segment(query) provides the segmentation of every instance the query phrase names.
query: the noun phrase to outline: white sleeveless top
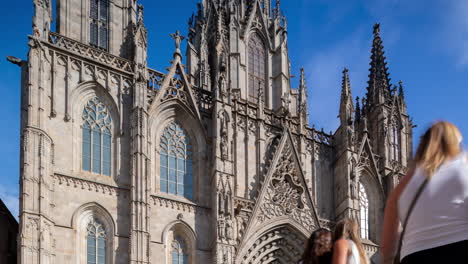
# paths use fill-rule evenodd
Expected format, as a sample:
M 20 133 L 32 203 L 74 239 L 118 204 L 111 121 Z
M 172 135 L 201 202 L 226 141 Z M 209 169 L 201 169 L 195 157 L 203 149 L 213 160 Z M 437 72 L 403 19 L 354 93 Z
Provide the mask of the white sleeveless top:
M 460 155 L 442 165 L 434 174 L 429 181 L 416 204 L 408 221 L 406 231 L 403 238 L 402 248 L 400 254 L 402 259 L 406 256 L 416 252 L 466 240 L 468 240 L 468 162 L 466 154 L 460 154 Z M 400 221 L 404 221 L 410 205 L 418 189 L 426 178 L 424 171 L 418 167 L 414 175 L 408 183 L 401 195 L 398 202 L 398 209 Z
M 360 257 L 360 255 L 358 249 L 356 245 L 352 240 L 348 240 L 350 247 L 351 254 L 349 256 L 348 254 L 347 264 L 361 264 Z

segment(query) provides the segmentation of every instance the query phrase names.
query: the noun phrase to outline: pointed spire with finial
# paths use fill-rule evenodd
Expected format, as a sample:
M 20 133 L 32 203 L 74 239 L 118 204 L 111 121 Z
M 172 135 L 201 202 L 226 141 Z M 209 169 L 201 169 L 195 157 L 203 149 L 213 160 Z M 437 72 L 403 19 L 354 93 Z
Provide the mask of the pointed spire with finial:
M 385 102 L 385 100 L 389 94 L 391 88 L 390 85 L 390 80 L 387 65 L 386 58 L 384 52 L 383 42 L 380 35 L 380 24 L 376 23 L 373 28 L 373 34 L 374 36 L 372 46 L 371 55 L 371 59 L 369 72 L 369 78 L 367 90 L 367 99 L 370 106 L 381 103 Z
M 401 79 L 399 82 L 399 96 L 402 98 L 404 98 L 404 94 L 403 83 Z
M 300 76 L 299 95 L 299 108 L 300 114 L 304 121 L 307 123 L 308 119 L 307 98 L 307 88 L 306 84 L 304 68 L 302 67 L 300 70 Z
M 340 107 L 340 111 L 339 115 L 340 119 L 342 125 L 348 125 L 353 122 L 352 121 L 354 117 L 353 115 L 354 113 L 354 106 L 352 100 L 351 89 L 349 77 L 348 72 L 349 72 L 347 68 L 344 68 L 343 72 L 342 87 L 341 96 Z
M 361 118 L 361 109 L 359 100 L 359 96 L 357 96 L 356 99 L 356 103 L 355 116 L 355 120 L 356 122 L 360 122 Z
M 275 19 L 280 17 L 281 13 L 280 15 L 281 11 L 280 13 L 280 0 L 276 0 L 275 7 L 273 11 L 273 15 Z

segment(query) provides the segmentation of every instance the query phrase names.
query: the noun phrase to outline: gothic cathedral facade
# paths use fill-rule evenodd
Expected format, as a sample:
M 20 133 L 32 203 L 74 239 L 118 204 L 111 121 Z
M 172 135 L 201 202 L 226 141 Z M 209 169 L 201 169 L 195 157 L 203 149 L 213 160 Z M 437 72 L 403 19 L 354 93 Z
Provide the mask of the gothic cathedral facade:
M 8 59 L 22 68 L 19 263 L 35 264 L 39 263 L 108 264 L 112 263 L 197 264 L 208 263 L 231 264 L 293 263 L 299 259 L 309 234 L 319 227 L 332 228 L 335 222 L 347 216 L 358 220 L 366 251 L 371 256 L 377 252 L 386 196 L 404 174 L 412 151 L 412 122 L 407 113 L 402 83 L 391 85 L 378 23 L 374 27 L 369 79 L 367 93 L 362 100 L 353 100 L 347 69 L 343 71 L 339 113 L 340 127 L 333 133 L 316 130 L 309 123 L 305 74 L 301 69 L 299 87 L 292 87 L 288 45 L 287 20 L 282 14 L 279 1 L 261 0 L 202 0 L 189 22 L 188 36 L 184 38 L 177 30 L 172 36 L 176 45 L 168 69 L 164 72 L 151 69 L 147 63 L 147 36 L 143 8 L 136 0 L 56 0 L 56 32 L 51 31 L 52 5 L 50 0 L 33 0 L 34 14 L 27 61 Z M 186 44 L 186 52 L 182 55 L 181 46 Z

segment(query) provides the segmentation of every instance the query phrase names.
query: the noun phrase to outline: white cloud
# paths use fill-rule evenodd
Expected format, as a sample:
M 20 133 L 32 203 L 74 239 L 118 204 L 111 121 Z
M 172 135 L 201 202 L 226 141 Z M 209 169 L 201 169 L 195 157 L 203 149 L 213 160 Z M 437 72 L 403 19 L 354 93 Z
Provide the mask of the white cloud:
M 19 200 L 18 195 L 16 191 L 17 187 L 14 187 L 15 191 L 12 190 L 12 186 L 0 185 L 0 198 L 4 203 L 10 211 L 15 218 L 18 219 L 19 211 Z
M 353 96 L 361 96 L 366 86 L 371 40 L 371 29 L 367 28 L 360 28 L 342 39 L 325 50 L 321 50 L 310 54 L 310 61 L 305 67 L 308 84 L 309 101 L 311 123 L 316 125 L 319 130 L 322 126 L 326 132 L 335 130 L 339 125 L 338 114 L 341 88 L 342 74 L 343 67 L 348 67 L 350 76 Z

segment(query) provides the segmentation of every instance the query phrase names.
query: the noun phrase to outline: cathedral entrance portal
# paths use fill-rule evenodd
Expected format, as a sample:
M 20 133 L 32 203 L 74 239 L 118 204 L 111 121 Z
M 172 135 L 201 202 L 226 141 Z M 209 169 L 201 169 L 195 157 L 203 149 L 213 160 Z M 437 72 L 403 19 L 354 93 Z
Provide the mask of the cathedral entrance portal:
M 300 232 L 291 226 L 286 224 L 286 225 L 277 226 L 264 232 L 253 241 L 253 243 L 247 243 L 241 251 L 239 251 L 241 255 L 237 259 L 239 264 L 285 264 L 296 263 L 300 258 L 304 250 L 307 238 Z

